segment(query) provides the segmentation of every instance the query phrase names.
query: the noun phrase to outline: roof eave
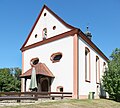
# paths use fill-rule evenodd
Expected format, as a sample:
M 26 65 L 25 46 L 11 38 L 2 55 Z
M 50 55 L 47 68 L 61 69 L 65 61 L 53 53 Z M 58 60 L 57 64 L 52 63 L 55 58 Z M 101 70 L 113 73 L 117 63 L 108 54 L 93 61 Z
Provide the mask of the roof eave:
M 35 43 L 25 47 L 23 47 L 20 49 L 22 52 L 28 49 L 41 45 L 45 44 L 49 42 L 50 42 L 63 38 L 71 35 L 78 34 L 80 30 L 81 29 L 74 28 L 76 29 L 71 30 L 66 32 L 52 37 L 42 41 Z
M 81 31 L 77 34 L 82 38 L 82 39 L 94 49 L 99 55 L 107 61 L 109 60 L 99 48 L 89 39 L 87 38 L 85 34 Z
M 21 50 L 22 52 L 26 50 L 37 46 L 42 45 L 46 43 L 51 42 L 55 40 L 57 40 L 71 35 L 78 34 L 78 36 L 79 36 L 88 44 L 102 57 L 107 61 L 109 60 L 103 53 L 91 40 L 86 37 L 86 36 L 80 29 L 76 28 L 72 30 L 61 34 L 55 36 L 47 39 L 43 41 L 38 42 L 28 46 L 21 48 Z

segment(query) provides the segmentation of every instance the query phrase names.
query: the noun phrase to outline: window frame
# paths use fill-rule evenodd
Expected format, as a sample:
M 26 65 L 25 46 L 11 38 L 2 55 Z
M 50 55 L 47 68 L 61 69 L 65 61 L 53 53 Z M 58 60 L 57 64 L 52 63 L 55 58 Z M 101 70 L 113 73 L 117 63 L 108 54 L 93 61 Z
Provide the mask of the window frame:
M 47 28 L 44 28 L 42 31 L 42 36 L 43 40 L 46 40 L 47 38 Z
M 59 92 L 64 92 L 64 87 L 62 86 L 57 86 L 57 90 L 55 91 Z M 63 90 L 61 91 L 61 87 Z
M 56 52 L 58 53 L 53 53 L 50 58 L 50 59 L 52 62 L 53 63 L 60 62 L 60 61 L 63 56 L 64 55 L 60 52 Z M 54 60 L 54 57 L 60 54 L 62 57 L 61 56 L 60 60 Z
M 57 29 L 56 28 L 56 26 L 53 26 L 53 30 Z
M 107 66 L 106 62 L 103 62 L 103 73 L 107 70 Z
M 96 83 L 99 84 L 100 84 L 100 59 L 97 55 L 96 58 L 96 64 L 95 62 L 96 66 Z
M 36 58 L 32 58 L 30 61 L 30 64 L 32 67 L 38 64 L 39 62 L 39 58 L 37 56 Z M 38 63 L 36 64 L 32 63 L 36 60 L 38 60 Z
M 91 63 L 90 55 L 90 51 L 86 46 L 85 49 L 85 80 L 86 82 L 90 82 L 91 80 L 91 64 L 90 61 Z M 86 53 L 87 51 L 87 55 Z

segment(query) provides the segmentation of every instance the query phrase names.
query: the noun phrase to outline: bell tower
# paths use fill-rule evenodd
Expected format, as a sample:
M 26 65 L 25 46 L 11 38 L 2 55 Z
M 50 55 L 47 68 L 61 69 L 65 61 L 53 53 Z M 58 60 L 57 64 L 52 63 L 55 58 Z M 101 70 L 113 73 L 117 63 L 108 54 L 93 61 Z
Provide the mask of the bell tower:
M 89 32 L 89 27 L 87 25 L 87 29 L 85 33 L 86 37 L 91 40 L 92 39 L 92 35 L 90 31 Z

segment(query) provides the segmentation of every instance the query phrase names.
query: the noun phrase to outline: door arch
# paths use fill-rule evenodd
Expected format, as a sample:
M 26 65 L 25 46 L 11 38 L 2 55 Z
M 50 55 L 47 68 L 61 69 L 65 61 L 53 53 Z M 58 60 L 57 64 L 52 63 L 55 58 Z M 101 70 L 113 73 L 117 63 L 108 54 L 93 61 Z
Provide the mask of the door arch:
M 48 92 L 49 90 L 49 82 L 47 78 L 43 79 L 42 78 L 41 85 L 41 92 Z

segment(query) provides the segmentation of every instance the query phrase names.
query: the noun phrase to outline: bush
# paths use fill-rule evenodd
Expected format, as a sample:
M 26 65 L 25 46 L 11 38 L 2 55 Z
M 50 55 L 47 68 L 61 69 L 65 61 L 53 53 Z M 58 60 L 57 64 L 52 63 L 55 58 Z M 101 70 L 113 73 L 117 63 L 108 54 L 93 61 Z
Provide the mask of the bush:
M 113 52 L 110 57 L 110 59 L 108 63 L 108 68 L 104 73 L 103 80 L 102 78 L 103 84 L 103 86 L 106 92 L 108 92 L 110 99 L 117 100 L 115 101 L 120 101 L 120 49 L 116 48 Z

